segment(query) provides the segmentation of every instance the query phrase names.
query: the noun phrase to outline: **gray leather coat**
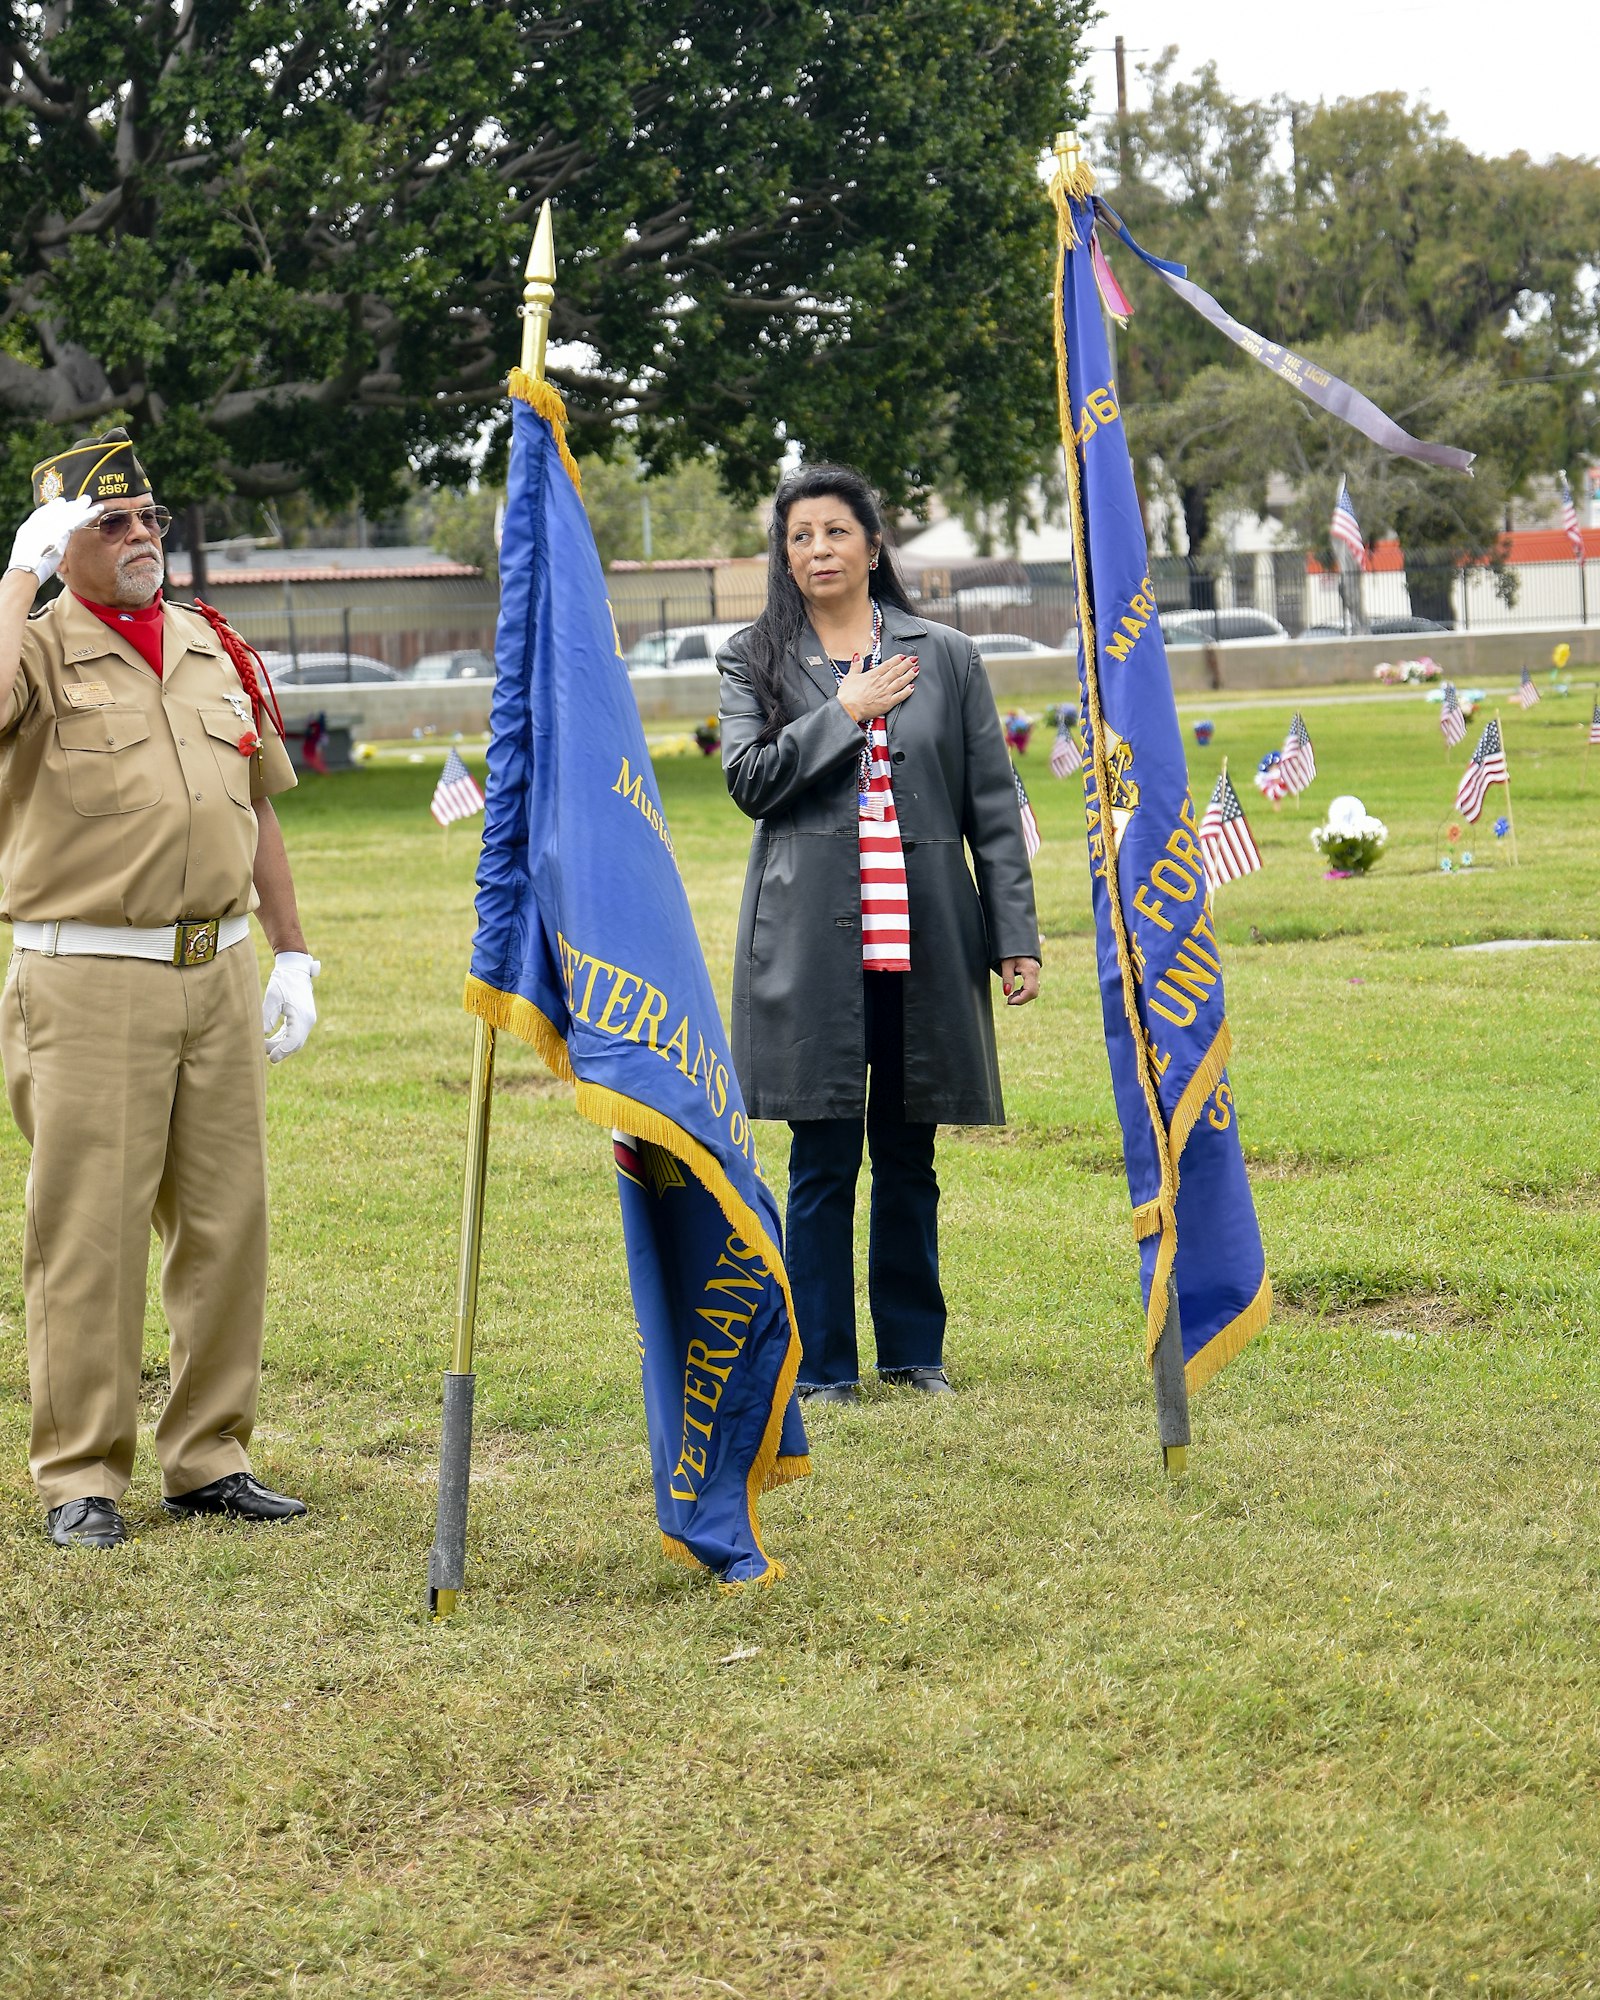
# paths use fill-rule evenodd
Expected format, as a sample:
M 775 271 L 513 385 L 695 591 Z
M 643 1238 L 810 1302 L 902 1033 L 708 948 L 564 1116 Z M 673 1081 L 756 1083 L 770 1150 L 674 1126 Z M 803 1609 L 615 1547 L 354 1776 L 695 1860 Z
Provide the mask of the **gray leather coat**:
M 731 796 L 756 822 L 739 920 L 733 983 L 732 1052 L 751 1116 L 796 1120 L 861 1116 L 865 1106 L 863 976 L 861 950 L 857 801 L 862 732 L 837 699 L 833 668 L 809 626 L 789 662 L 792 719 L 771 743 L 757 745 L 764 715 L 744 670 L 740 633 L 719 654 L 723 767 Z M 966 635 L 885 605 L 883 653 L 915 652 L 921 665 L 915 692 L 887 717 L 892 779 L 906 862 L 911 940 L 905 995 L 905 1116 L 910 1122 L 1002 1123 L 1004 1116 L 991 1010 L 990 973 L 1006 957 L 1040 955 L 1030 864 L 1024 847 L 1012 770 L 994 700 L 979 657 Z

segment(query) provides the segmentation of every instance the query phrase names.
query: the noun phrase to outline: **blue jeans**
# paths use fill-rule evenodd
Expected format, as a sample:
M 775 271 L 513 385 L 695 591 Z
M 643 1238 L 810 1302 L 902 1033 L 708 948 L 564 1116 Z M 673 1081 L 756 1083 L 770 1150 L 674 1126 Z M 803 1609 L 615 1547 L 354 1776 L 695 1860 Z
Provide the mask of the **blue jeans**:
M 863 973 L 869 1091 L 865 1118 L 793 1121 L 786 1228 L 787 1265 L 802 1341 L 801 1386 L 829 1386 L 858 1381 L 853 1235 L 856 1186 L 865 1138 L 872 1170 L 868 1255 L 868 1295 L 879 1370 L 942 1365 L 946 1307 L 939 1280 L 937 1233 L 938 1185 L 934 1168 L 935 1124 L 908 1124 L 903 1115 L 903 973 Z

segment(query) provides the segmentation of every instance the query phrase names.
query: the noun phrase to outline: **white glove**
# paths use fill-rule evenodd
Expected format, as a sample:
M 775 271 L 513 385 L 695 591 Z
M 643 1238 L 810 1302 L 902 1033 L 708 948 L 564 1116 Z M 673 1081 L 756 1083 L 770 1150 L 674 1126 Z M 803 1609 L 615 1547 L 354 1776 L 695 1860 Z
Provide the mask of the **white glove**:
M 75 499 L 57 498 L 36 509 L 17 529 L 8 569 L 32 570 L 41 585 L 56 573 L 71 534 L 104 511 L 103 506 L 85 497 Z
M 318 1017 L 311 983 L 321 970 L 319 961 L 303 952 L 282 952 L 275 955 L 274 967 L 263 998 L 262 1017 L 269 1061 L 276 1064 L 297 1052 L 306 1042 Z

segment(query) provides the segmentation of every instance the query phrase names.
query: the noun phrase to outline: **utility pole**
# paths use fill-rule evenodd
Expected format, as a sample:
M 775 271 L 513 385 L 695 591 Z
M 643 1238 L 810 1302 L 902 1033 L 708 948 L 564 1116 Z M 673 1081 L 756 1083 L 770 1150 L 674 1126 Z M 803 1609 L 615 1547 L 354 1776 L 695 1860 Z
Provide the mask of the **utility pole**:
M 641 513 L 643 560 L 648 563 L 653 560 L 653 546 L 651 505 L 648 493 L 643 493 L 641 497 Z
M 1128 109 L 1125 38 L 1119 34 L 1114 38 L 1114 49 L 1117 99 L 1117 150 L 1119 187 L 1125 186 L 1129 178 L 1129 155 L 1127 124 Z
M 203 503 L 191 503 L 184 512 L 185 533 L 191 565 L 191 595 L 203 596 L 209 594 L 209 584 L 205 545 L 205 522 Z

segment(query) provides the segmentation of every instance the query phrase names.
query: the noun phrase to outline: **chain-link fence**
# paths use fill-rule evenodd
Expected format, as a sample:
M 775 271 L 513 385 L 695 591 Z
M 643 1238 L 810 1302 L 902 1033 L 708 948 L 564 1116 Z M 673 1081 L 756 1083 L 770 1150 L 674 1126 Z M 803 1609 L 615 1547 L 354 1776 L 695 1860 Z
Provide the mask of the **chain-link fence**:
M 1463 566 L 1452 554 L 1411 553 L 1405 566 L 1343 575 L 1313 566 L 1301 550 L 1231 557 L 1153 558 L 1154 595 L 1169 648 L 1253 639 L 1310 641 L 1389 636 L 1425 651 L 1428 632 L 1582 627 L 1600 616 L 1600 563 L 1557 562 L 1515 565 L 1498 576 L 1484 565 Z M 481 678 L 490 673 L 498 602 L 481 580 L 467 588 L 407 580 L 379 591 L 366 584 L 341 601 L 332 590 L 228 593 L 226 613 L 287 684 L 411 678 Z M 739 565 L 719 573 L 681 569 L 612 580 L 619 636 L 632 665 L 709 666 L 722 639 L 760 613 L 766 587 L 763 567 Z M 1007 640 L 1070 650 L 1076 645 L 1076 607 L 1070 571 L 1065 565 L 967 565 L 967 573 L 992 578 L 997 567 L 1011 580 L 966 582 L 960 566 L 908 575 L 918 610 L 1005 650 Z
M 290 685 L 410 678 L 433 679 L 483 678 L 491 675 L 498 602 L 480 582 L 470 597 L 428 592 L 418 585 L 399 586 L 384 597 L 373 596 L 369 585 L 346 601 L 329 601 L 330 593 L 284 594 L 278 602 L 242 604 L 224 596 L 221 607 L 231 623 L 264 655 L 275 679 Z
M 1155 557 L 1150 565 L 1155 597 L 1169 646 L 1252 639 L 1317 640 L 1370 636 L 1425 639 L 1428 631 L 1487 631 L 1582 625 L 1600 617 L 1600 561 L 1585 566 L 1573 561 L 1518 564 L 1498 575 L 1485 564 L 1465 566 L 1450 552 L 1410 552 L 1404 567 L 1387 567 L 1393 556 L 1381 550 L 1382 569 L 1346 576 L 1314 565 L 1302 550 L 1215 557 Z M 1076 607 L 1070 566 L 987 562 L 907 572 L 919 611 L 975 636 L 1007 636 L 1055 648 L 1076 646 Z M 612 595 L 624 648 L 640 664 L 690 664 L 682 648 L 714 651 L 719 633 L 755 618 L 764 603 L 765 574 L 757 567 L 714 575 L 711 569 L 630 576 Z

